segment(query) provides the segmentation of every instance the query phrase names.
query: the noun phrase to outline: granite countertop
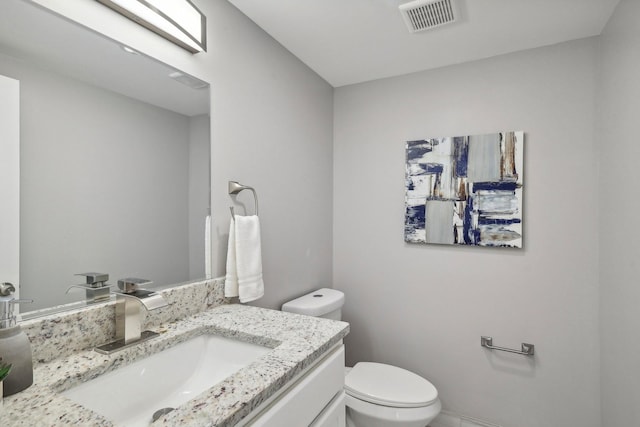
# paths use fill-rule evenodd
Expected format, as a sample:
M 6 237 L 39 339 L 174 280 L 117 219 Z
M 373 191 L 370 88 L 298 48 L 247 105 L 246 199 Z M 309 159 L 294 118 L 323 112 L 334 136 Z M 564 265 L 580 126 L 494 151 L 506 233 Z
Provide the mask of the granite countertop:
M 0 425 L 4 427 L 67 426 L 112 426 L 110 421 L 62 396 L 59 392 L 201 334 L 209 333 L 267 346 L 274 349 L 248 366 L 156 421 L 152 426 L 232 426 L 236 424 L 343 338 L 349 331 L 348 323 L 235 304 L 219 306 L 184 319 L 162 325 L 154 330 L 162 334 L 148 341 L 110 355 L 102 355 L 90 349 L 34 366 L 34 383 L 29 389 L 4 399 L 4 408 L 0 414 Z

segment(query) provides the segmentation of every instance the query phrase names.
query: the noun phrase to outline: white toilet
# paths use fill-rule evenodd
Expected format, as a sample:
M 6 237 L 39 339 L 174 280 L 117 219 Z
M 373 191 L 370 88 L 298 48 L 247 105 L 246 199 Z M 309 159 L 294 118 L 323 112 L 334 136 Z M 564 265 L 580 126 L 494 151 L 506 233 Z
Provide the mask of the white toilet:
M 428 381 L 414 373 L 391 365 L 369 362 L 359 362 L 352 368 L 346 368 L 345 387 L 347 412 L 346 416 L 347 427 L 424 427 L 438 415 L 441 409 L 441 405 L 436 388 Z M 283 304 L 282 311 L 332 319 L 341 321 L 341 309 L 344 304 L 344 293 L 335 289 L 323 288 Z

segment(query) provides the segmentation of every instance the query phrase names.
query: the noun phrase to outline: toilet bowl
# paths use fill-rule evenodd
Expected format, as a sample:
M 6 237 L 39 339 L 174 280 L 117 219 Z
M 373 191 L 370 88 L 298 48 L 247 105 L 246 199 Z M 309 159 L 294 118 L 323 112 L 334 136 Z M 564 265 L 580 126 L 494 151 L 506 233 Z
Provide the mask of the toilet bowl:
M 346 420 L 347 427 L 424 427 L 440 413 L 441 405 L 437 390 L 429 381 L 410 371 L 387 364 L 368 362 L 359 362 L 352 368 L 345 368 Z M 344 303 L 344 294 L 338 290 L 323 288 L 283 304 L 282 311 L 340 320 L 342 307 Z

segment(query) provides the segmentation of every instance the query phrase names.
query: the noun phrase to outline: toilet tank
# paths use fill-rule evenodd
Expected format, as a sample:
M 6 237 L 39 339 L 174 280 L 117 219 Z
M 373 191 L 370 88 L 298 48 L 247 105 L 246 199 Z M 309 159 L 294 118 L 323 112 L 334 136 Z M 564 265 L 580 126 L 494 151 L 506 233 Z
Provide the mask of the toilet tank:
M 335 289 L 323 288 L 310 293 L 290 301 L 282 305 L 282 311 L 337 320 L 341 320 L 341 309 L 344 304 L 345 298 L 344 293 Z

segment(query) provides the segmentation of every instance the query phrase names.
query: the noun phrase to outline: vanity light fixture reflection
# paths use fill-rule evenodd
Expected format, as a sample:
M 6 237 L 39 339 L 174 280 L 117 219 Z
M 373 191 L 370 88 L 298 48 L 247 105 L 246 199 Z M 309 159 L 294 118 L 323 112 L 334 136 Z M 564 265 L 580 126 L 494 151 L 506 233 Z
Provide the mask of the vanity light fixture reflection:
M 98 0 L 97 1 L 181 47 L 192 53 L 206 51 L 206 18 L 190 0 Z

